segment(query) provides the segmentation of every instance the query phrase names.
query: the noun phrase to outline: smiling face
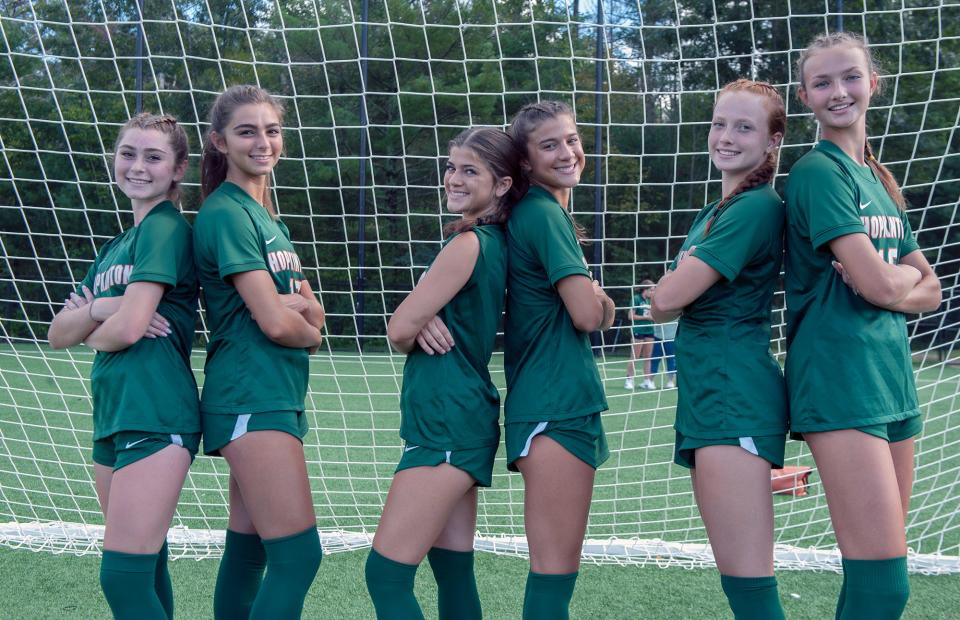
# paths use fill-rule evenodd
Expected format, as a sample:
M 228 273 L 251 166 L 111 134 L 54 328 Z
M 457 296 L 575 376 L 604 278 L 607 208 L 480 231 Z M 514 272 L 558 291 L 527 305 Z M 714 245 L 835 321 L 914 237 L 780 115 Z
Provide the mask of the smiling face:
M 764 97 L 748 91 L 733 91 L 721 95 L 716 102 L 710 131 L 708 138 L 708 148 L 711 159 L 723 175 L 726 183 L 728 178 L 735 185 L 766 160 L 767 156 L 775 147 L 782 136 L 778 134 L 771 135 L 769 130 L 770 116 Z
M 574 119 L 565 113 L 542 121 L 527 137 L 527 154 L 526 164 L 530 181 L 546 189 L 553 194 L 566 193 L 578 184 L 585 164 L 585 157 L 582 145 Z
M 283 147 L 282 128 L 278 112 L 273 106 L 267 103 L 240 105 L 232 114 L 222 133 L 212 134 L 213 141 L 217 149 L 226 156 L 228 164 L 227 179 L 243 187 L 250 183 L 264 180 L 279 160 Z
M 825 132 L 840 131 L 850 128 L 861 128 L 865 126 L 865 117 L 871 98 L 877 87 L 878 81 L 877 73 L 871 71 L 864 51 L 852 45 L 840 45 L 816 51 L 804 61 L 801 87 L 798 92 L 799 97 L 812 111 Z
M 508 177 L 500 179 L 495 178 L 491 170 L 472 148 L 455 146 L 451 148 L 444 175 L 444 187 L 447 199 L 447 209 L 452 213 L 458 213 L 467 218 L 474 219 L 496 209 L 500 199 L 509 189 L 512 180 Z
M 114 160 L 114 169 L 116 182 L 125 195 L 133 201 L 135 206 L 152 206 L 168 198 L 176 182 L 182 181 L 186 168 L 186 161 L 178 163 L 169 136 L 160 131 L 133 127 L 125 130 L 119 142 Z

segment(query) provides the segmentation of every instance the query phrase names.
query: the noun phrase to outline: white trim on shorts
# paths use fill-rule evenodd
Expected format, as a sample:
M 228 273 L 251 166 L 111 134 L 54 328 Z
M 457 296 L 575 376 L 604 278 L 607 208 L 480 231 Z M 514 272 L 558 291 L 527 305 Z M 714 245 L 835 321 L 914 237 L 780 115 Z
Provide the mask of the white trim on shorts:
M 234 430 L 229 441 L 234 441 L 246 434 L 248 431 L 248 423 L 252 414 L 241 414 L 237 416 Z
M 541 433 L 546 429 L 548 422 L 539 422 L 527 439 L 525 445 L 523 449 L 517 458 L 525 457 L 528 456 L 532 441 L 535 436 Z
M 182 436 L 179 434 L 170 434 L 171 444 L 179 446 L 184 447 Z
M 750 453 L 756 456 L 760 456 L 758 450 L 752 437 L 740 437 L 739 439 L 740 447 Z

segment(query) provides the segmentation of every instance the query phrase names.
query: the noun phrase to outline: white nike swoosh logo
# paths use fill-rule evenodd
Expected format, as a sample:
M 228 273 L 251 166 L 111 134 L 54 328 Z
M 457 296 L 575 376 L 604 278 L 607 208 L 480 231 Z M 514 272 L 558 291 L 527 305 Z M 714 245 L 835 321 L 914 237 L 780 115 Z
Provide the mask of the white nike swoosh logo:
M 151 438 L 147 437 L 136 441 L 127 443 L 125 448 L 128 449 L 140 443 L 149 439 Z
M 861 210 L 862 210 L 868 207 L 872 202 L 872 200 L 864 204 L 860 204 L 859 206 Z
M 419 447 L 420 446 L 405 446 L 404 448 L 404 452 L 406 452 L 410 451 Z
M 269 244 L 273 242 L 277 237 L 276 234 L 275 236 L 271 238 L 266 241 L 266 244 Z M 863 208 L 862 206 L 861 208 Z

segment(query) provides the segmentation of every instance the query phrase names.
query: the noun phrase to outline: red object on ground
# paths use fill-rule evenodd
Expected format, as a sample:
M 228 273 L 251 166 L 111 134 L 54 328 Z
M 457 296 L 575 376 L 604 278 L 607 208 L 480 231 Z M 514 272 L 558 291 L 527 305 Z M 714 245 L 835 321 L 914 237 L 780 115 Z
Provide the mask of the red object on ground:
M 771 480 L 772 492 L 775 494 L 788 494 L 800 497 L 807 495 L 807 487 L 812 468 L 804 466 L 788 466 L 781 469 L 771 469 Z

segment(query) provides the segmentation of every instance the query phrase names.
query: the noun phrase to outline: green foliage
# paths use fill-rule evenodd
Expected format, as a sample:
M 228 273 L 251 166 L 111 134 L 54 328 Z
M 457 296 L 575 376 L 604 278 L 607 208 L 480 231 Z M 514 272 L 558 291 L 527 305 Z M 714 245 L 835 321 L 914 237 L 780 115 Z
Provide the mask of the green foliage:
M 331 345 L 342 349 L 382 345 L 385 316 L 437 250 L 443 222 L 440 164 L 450 137 L 474 124 L 505 125 L 519 105 L 543 96 L 574 103 L 589 156 L 588 169 L 572 203 L 574 214 L 597 241 L 584 251 L 623 306 L 629 286 L 643 277 L 656 277 L 675 253 L 694 212 L 719 193 L 718 178 L 704 153 L 714 91 L 728 81 L 747 75 L 785 86 L 790 118 L 780 170 L 785 172 L 816 138 L 815 124 L 793 95 L 797 51 L 836 17 L 822 17 L 823 2 L 803 0 L 787 5 L 776 0 L 604 2 L 603 59 L 597 61 L 596 3 L 512 0 L 371 0 L 364 25 L 359 1 L 269 0 L 145 0 L 143 10 L 144 58 L 137 59 L 137 0 L 9 1 L 0 23 L 0 145 L 5 153 L 0 171 L 0 234 L 6 257 L 0 316 L 11 320 L 9 336 L 42 339 L 25 326 L 42 327 L 100 245 L 129 220 L 127 201 L 110 186 L 110 154 L 118 125 L 137 109 L 137 75 L 142 74 L 141 106 L 174 114 L 190 127 L 193 152 L 198 154 L 210 103 L 227 84 L 257 82 L 280 96 L 286 105 L 287 157 L 276 171 L 278 205 L 294 230 L 311 279 L 318 280 L 330 318 Z M 904 8 L 846 3 L 845 28 L 866 32 L 888 74 L 868 119 L 875 150 L 904 183 L 923 247 L 936 248 L 937 269 L 943 276 L 957 272 L 960 230 L 954 222 L 960 183 L 960 142 L 954 128 L 960 107 L 959 9 L 924 0 Z M 195 155 L 184 207 L 189 213 L 197 209 Z

